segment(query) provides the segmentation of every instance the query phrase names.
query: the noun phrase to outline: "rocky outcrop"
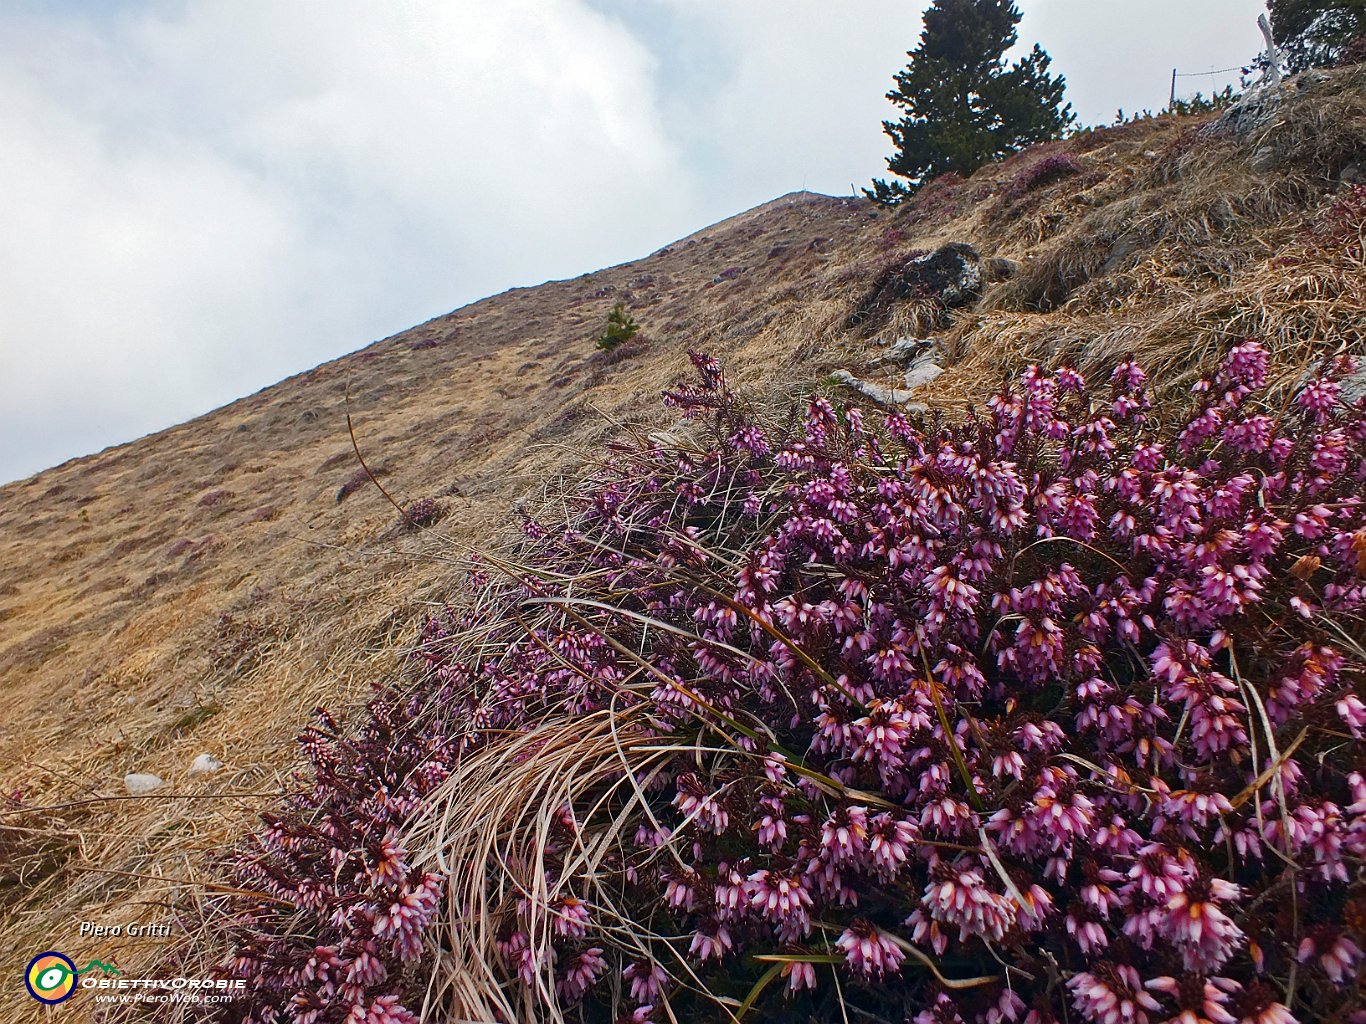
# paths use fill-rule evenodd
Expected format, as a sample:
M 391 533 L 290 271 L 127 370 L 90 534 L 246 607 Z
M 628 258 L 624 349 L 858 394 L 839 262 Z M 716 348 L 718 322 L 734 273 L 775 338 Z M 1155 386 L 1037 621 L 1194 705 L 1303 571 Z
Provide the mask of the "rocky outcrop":
M 891 387 L 861 379 L 847 370 L 838 371 L 832 376 L 837 381 L 884 405 L 895 405 L 914 411 L 924 411 L 925 406 L 912 400 L 914 390 L 937 379 L 944 371 L 940 363 L 940 349 L 938 341 L 933 338 L 906 337 L 894 340 L 879 339 L 878 344 L 885 346 L 885 350 L 870 361 L 873 367 L 895 366 L 901 370 L 904 387 Z
M 946 310 L 968 305 L 980 297 L 984 276 L 981 258 L 973 246 L 953 241 L 931 252 L 917 251 L 884 269 L 845 324 L 847 330 L 882 319 L 898 303 L 913 300 L 931 300 Z
M 940 362 L 941 353 L 938 339 L 909 337 L 892 341 L 888 345 L 885 339 L 879 343 L 887 344 L 886 351 L 872 361 L 874 366 L 893 364 L 903 369 L 903 381 L 906 389 L 912 390 L 936 379 L 944 372 Z
M 834 380 L 862 394 L 875 402 L 884 405 L 898 406 L 908 411 L 924 412 L 927 408 L 922 404 L 913 402 L 913 393 L 909 390 L 887 387 L 858 378 L 846 370 L 838 370 L 831 376 Z

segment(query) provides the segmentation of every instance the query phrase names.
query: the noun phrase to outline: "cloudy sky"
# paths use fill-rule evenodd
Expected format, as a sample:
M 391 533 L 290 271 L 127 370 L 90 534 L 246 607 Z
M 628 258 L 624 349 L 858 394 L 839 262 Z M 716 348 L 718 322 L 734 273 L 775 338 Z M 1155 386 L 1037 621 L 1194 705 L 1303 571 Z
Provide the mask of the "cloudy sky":
M 181 421 L 482 296 L 633 259 L 705 225 L 797 188 L 843 195 L 881 172 L 889 148 L 879 123 L 894 112 L 882 97 L 918 37 L 923 2 L 880 0 L 7 0 L 0 0 L 0 482 Z M 1165 105 L 1172 66 L 1195 73 L 1247 63 L 1259 48 L 1259 0 L 1021 0 L 1021 43 L 1042 42 L 1069 83 L 1069 98 L 1085 123 L 1109 122 L 1116 111 Z M 1181 80 L 1184 93 L 1237 80 L 1224 74 Z

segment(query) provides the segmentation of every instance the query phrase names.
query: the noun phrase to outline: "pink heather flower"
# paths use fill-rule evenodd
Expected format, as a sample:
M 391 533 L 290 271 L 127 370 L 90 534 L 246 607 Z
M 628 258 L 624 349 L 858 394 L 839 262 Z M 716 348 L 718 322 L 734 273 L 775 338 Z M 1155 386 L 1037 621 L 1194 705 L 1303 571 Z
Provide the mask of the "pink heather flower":
M 1065 796 L 1051 786 L 1044 786 L 1037 791 L 1030 809 L 1032 823 L 1047 840 L 1050 849 L 1057 851 L 1071 845 L 1074 840 L 1089 833 L 1094 819 L 1094 803 L 1084 795 L 1074 792 Z
M 749 904 L 749 886 L 744 875 L 734 868 L 723 863 L 718 866 L 714 892 L 714 897 L 718 916 L 724 919 L 730 919 L 740 916 L 741 910 Z
M 401 885 L 407 878 L 408 866 L 406 860 L 407 853 L 398 840 L 397 830 L 390 828 L 380 842 L 374 856 L 374 860 L 368 870 L 373 883 L 379 885 Z
M 762 812 L 758 818 L 757 839 L 760 844 L 775 850 L 781 848 L 787 837 L 787 823 L 783 801 L 773 797 L 764 797 L 759 802 L 759 808 Z
M 780 784 L 786 780 L 786 765 L 787 759 L 780 753 L 773 752 L 766 755 L 764 759 L 764 773 L 769 782 Z
M 881 977 L 888 973 L 897 974 L 906 955 L 887 934 L 863 919 L 856 919 L 838 938 L 836 944 L 844 953 L 851 969 L 865 976 Z
M 362 1003 L 356 1002 L 346 1020 L 347 1024 L 418 1024 L 418 1018 L 403 1006 L 398 995 L 391 994 L 378 997 L 367 1007 Z
M 669 980 L 669 976 L 657 963 L 637 961 L 627 966 L 623 972 L 623 976 L 630 984 L 630 999 L 641 1004 L 650 1004 L 662 993 L 664 986 Z
M 594 947 L 583 951 L 567 960 L 561 969 L 556 984 L 556 989 L 561 998 L 570 1001 L 578 1000 L 592 986 L 607 967 L 602 948 Z
M 665 892 L 665 899 L 668 906 L 691 911 L 694 907 L 697 885 L 700 880 L 694 870 L 683 867 L 678 877 L 670 877 L 666 883 Z
M 1342 986 L 1354 980 L 1357 970 L 1363 959 L 1363 951 L 1359 946 L 1339 930 L 1331 927 L 1322 926 L 1315 929 L 1302 940 L 1297 951 L 1297 958 L 1301 964 L 1315 961 L 1334 985 Z
M 1278 993 L 1262 981 L 1255 980 L 1241 991 L 1234 994 L 1231 1000 L 1231 1012 L 1238 1024 L 1301 1024 L 1285 1005 L 1278 1001 Z
M 381 983 L 388 977 L 388 972 L 383 963 L 376 955 L 376 951 L 372 946 L 357 953 L 355 958 L 347 968 L 345 978 L 347 984 L 364 987 L 371 987 Z
M 867 809 L 859 806 L 838 808 L 821 827 L 820 838 L 821 848 L 829 863 L 836 865 L 851 862 L 862 856 L 866 849 L 867 831 Z
M 916 724 L 915 716 L 907 712 L 897 703 L 883 704 L 875 700 L 870 707 L 870 714 L 852 723 L 852 733 L 859 739 L 851 754 L 853 761 L 874 764 L 886 773 L 901 767 L 904 763 L 905 747 Z
M 717 922 L 699 924 L 690 944 L 690 953 L 702 961 L 713 958 L 719 960 L 734 948 L 733 940 L 725 924 Z
M 942 863 L 931 871 L 931 880 L 925 888 L 923 898 L 932 916 L 938 921 L 959 927 L 959 941 L 965 941 L 969 935 L 981 936 L 992 941 L 999 941 L 1014 923 L 1019 909 L 1011 897 L 991 892 L 980 870 L 973 868 L 960 869 L 953 865 Z
M 891 879 L 907 860 L 917 833 L 914 823 L 898 819 L 885 812 L 875 816 L 869 823 L 868 853 L 873 868 L 882 878 Z
M 1161 1011 L 1161 1004 L 1146 991 L 1138 972 L 1130 966 L 1101 961 L 1091 971 L 1077 973 L 1066 983 L 1073 996 L 1073 1005 L 1083 1019 L 1091 1024 L 1149 1024 L 1151 1019 L 1147 1014 Z
M 529 937 L 526 932 L 520 930 L 512 933 L 508 939 L 496 942 L 496 948 L 509 964 L 516 969 L 517 974 L 522 983 L 529 987 L 535 984 L 537 975 L 548 960 L 546 949 L 532 949 Z
M 1265 385 L 1268 363 L 1268 354 L 1264 347 L 1257 342 L 1249 340 L 1230 349 L 1222 368 L 1222 375 L 1231 381 L 1252 389 L 1259 389 Z
M 785 962 L 781 970 L 780 976 L 788 979 L 788 992 L 794 994 L 804 989 L 815 990 L 817 982 L 814 963 L 792 960 Z
M 1165 904 L 1174 896 L 1182 891 L 1187 880 L 1193 876 L 1194 868 L 1189 855 L 1183 850 L 1173 853 L 1160 843 L 1153 843 L 1141 849 L 1134 863 L 1129 870 L 1130 887 L 1140 892 L 1152 902 Z
M 787 919 L 796 918 L 805 922 L 813 901 L 804 884 L 804 878 L 800 875 L 792 877 L 765 869 L 754 873 L 749 878 L 751 895 L 750 904 L 755 911 L 774 923 L 779 923 Z
M 1085 389 L 1085 380 L 1082 374 L 1073 368 L 1069 367 L 1060 367 L 1055 375 L 1059 388 L 1064 391 L 1070 391 L 1079 393 Z
M 1238 886 L 1217 878 L 1206 881 L 1199 879 L 1192 880 L 1187 887 L 1169 898 L 1156 927 L 1179 947 L 1186 969 L 1194 971 L 1208 971 L 1221 966 L 1244 941 L 1243 931 L 1220 909 L 1219 902 L 1236 900 L 1239 894 Z
M 1216 792 L 1200 792 L 1192 790 L 1170 790 L 1162 783 L 1158 789 L 1159 795 L 1157 802 L 1161 818 L 1158 825 L 1174 822 L 1187 834 L 1194 837 L 1192 826 L 1202 828 L 1219 820 L 1220 815 L 1233 813 L 1233 806 L 1224 794 Z
M 910 1020 L 910 1024 L 965 1024 L 963 1017 L 959 1013 L 955 1001 L 946 993 L 941 992 L 936 997 L 932 1006 L 922 1011 Z
M 1318 422 L 1322 422 L 1338 401 L 1342 387 L 1336 380 L 1316 378 L 1309 382 L 1296 397 L 1295 402 L 1297 406 L 1312 413 Z
M 552 907 L 555 931 L 562 937 L 580 938 L 585 935 L 590 916 L 587 906 L 583 902 L 572 896 L 566 896 L 558 900 Z
M 1064 920 L 1066 931 L 1076 942 L 1082 953 L 1087 956 L 1106 948 L 1109 943 L 1108 933 L 1100 922 L 1068 913 Z
M 1336 702 L 1335 708 L 1339 716 L 1354 737 L 1360 739 L 1363 735 L 1363 729 L 1366 729 L 1366 705 L 1354 693 L 1345 695 Z
M 1150 980 L 1144 986 L 1151 991 L 1163 993 L 1178 1004 L 1178 1013 L 1162 1024 L 1237 1024 L 1236 1020 L 1225 1008 L 1229 1002 L 1231 993 L 1237 993 L 1241 988 L 1238 982 L 1225 978 L 1203 978 L 1199 976 L 1190 976 L 1179 980 L 1165 976 Z
M 373 933 L 378 938 L 392 938 L 395 952 L 402 960 L 411 960 L 419 955 L 421 947 L 421 935 L 435 913 L 441 882 L 437 876 L 427 873 L 416 887 L 406 889 L 401 897 L 375 918 Z
M 1026 931 L 1036 931 L 1044 927 L 1047 918 L 1055 912 L 1051 895 L 1036 882 L 1020 892 L 1024 902 L 1018 906 L 1017 924 Z
M 719 798 L 720 794 L 708 791 L 695 774 L 687 773 L 677 780 L 678 791 L 673 803 L 685 816 L 695 819 L 699 827 L 718 835 L 726 831 L 729 825 L 729 813 Z

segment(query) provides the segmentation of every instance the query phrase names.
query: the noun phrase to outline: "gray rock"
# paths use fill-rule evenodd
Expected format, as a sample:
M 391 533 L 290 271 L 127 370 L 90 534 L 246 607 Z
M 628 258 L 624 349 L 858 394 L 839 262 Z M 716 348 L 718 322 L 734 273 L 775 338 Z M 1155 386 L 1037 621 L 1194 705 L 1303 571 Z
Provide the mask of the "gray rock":
M 127 773 L 124 778 L 125 787 L 128 794 L 132 796 L 138 796 L 150 793 L 160 788 L 165 784 L 163 779 L 153 773 Z
M 1278 156 L 1276 150 L 1270 146 L 1265 146 L 1256 150 L 1249 160 L 1249 168 L 1255 172 L 1262 173 L 1272 170 L 1278 162 Z
M 910 338 L 904 338 L 893 344 L 888 352 L 888 358 L 893 360 L 902 361 L 915 357 L 925 349 L 934 346 L 934 339 Z
M 1353 373 L 1343 377 L 1340 382 L 1341 387 L 1340 400 L 1349 405 L 1353 405 L 1359 400 L 1366 396 L 1366 368 L 1362 368 Z
M 933 381 L 943 374 L 944 369 L 931 359 L 926 360 L 917 360 L 906 372 L 904 376 L 904 384 L 907 389 L 914 389 Z
M 934 300 L 945 309 L 959 308 L 976 301 L 982 291 L 983 269 L 979 255 L 973 247 L 965 243 L 949 243 L 930 253 L 912 257 L 883 271 L 845 323 L 845 329 L 853 329 L 873 317 L 884 317 L 898 303 L 910 300 Z
M 1270 123 L 1279 111 L 1282 95 L 1280 87 L 1276 85 L 1264 85 L 1249 90 L 1239 99 L 1225 109 L 1219 118 L 1203 126 L 1200 130 L 1201 135 L 1245 135 Z
M 1345 165 L 1338 174 L 1339 183 L 1350 185 L 1366 184 L 1366 162 L 1357 161 Z
M 917 261 L 922 275 L 929 285 L 939 281 L 938 298 L 947 308 L 955 308 L 975 301 L 980 294 L 983 281 L 981 262 L 975 249 L 965 243 L 950 243 Z
M 223 763 L 208 752 L 204 752 L 197 756 L 191 764 L 188 770 L 190 775 L 208 774 L 218 771 L 223 767 Z
M 880 404 L 899 406 L 909 411 L 924 412 L 927 408 L 922 404 L 912 402 L 912 392 L 903 389 L 889 388 L 856 377 L 847 370 L 838 370 L 831 376 L 837 381 Z
M 935 345 L 934 339 L 926 338 L 905 337 L 892 342 L 876 361 L 880 363 L 892 363 L 900 365 L 904 365 L 917 356 L 924 350 Z M 884 338 L 879 344 L 887 344 Z
M 1117 237 L 1112 244 L 1110 251 L 1101 269 L 1101 274 L 1108 274 L 1119 268 L 1142 244 L 1142 240 L 1136 232 L 1126 231 Z

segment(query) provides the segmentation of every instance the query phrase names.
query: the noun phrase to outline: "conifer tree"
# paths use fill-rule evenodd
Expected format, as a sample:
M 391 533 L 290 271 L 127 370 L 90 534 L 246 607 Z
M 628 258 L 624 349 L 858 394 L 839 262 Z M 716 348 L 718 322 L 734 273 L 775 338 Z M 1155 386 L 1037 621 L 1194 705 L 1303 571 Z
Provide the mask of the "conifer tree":
M 1332 66 L 1355 39 L 1366 36 L 1366 0 L 1269 0 L 1268 7 L 1272 19 L 1273 35 L 1290 73 L 1296 73 L 1310 68 Z
M 1063 105 L 1065 78 L 1049 75 L 1050 57 L 1036 44 L 1030 54 L 1008 65 L 1003 56 L 1015 43 L 1021 14 L 1011 0 L 936 0 L 924 15 L 924 26 L 917 49 L 909 52 L 910 63 L 894 79 L 896 87 L 886 97 L 905 114 L 899 121 L 884 121 L 884 132 L 893 140 L 897 152 L 886 161 L 889 171 L 906 182 L 878 180 L 864 194 L 882 203 L 896 203 L 930 178 L 951 171 L 965 174 L 1033 143 L 1057 138 L 1076 119 L 1069 105 Z

